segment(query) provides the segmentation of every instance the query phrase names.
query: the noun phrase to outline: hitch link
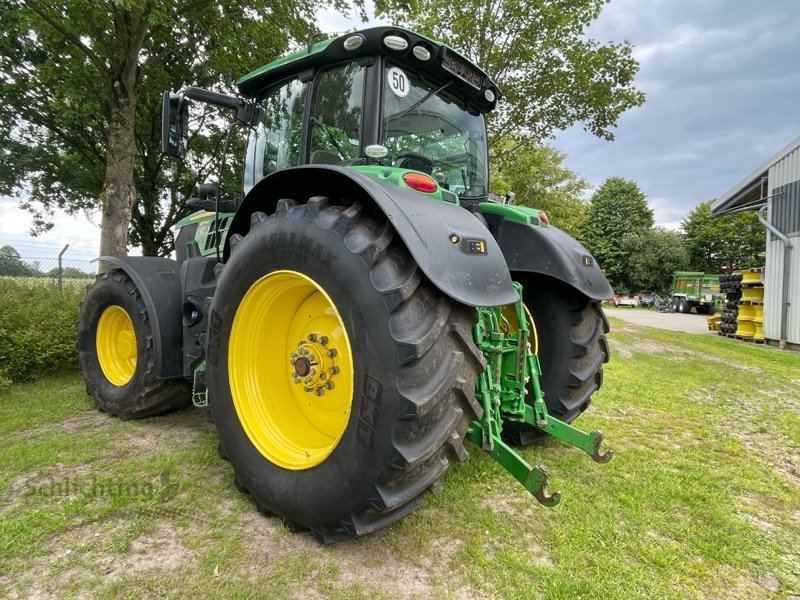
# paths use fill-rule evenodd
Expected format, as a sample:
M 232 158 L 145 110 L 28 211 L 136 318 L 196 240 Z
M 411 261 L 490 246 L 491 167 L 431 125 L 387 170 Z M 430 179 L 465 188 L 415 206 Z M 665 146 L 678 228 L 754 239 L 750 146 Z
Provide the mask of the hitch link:
M 511 447 L 502 438 L 503 420 L 527 423 L 546 433 L 586 452 L 597 463 L 607 463 L 614 454 L 610 451 L 601 454 L 602 435 L 599 431 L 585 432 L 556 418 L 548 413 L 539 381 L 541 371 L 538 357 L 532 351 L 529 341 L 530 327 L 522 298 L 522 285 L 514 282 L 520 299 L 513 306 L 513 312 L 508 314 L 510 307 L 478 307 L 478 320 L 473 329 L 474 338 L 487 361 L 487 367 L 478 377 L 475 388 L 476 398 L 483 409 L 481 419 L 471 422 L 466 438 L 482 448 L 514 477 L 544 506 L 554 506 L 560 502 L 561 492 L 547 493 L 548 473 L 544 465 L 532 467 Z M 533 396 L 532 404 L 526 402 L 528 383 Z

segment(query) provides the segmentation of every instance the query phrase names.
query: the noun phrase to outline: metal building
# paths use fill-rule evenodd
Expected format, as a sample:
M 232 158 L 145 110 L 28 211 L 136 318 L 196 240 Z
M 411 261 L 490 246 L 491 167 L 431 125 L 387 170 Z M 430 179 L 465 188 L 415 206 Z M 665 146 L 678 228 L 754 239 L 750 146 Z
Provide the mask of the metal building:
M 759 210 L 759 220 L 766 228 L 766 257 L 764 279 L 764 337 L 770 343 L 800 348 L 800 136 L 743 179 L 714 202 L 711 208 L 712 214 L 719 215 L 742 210 Z

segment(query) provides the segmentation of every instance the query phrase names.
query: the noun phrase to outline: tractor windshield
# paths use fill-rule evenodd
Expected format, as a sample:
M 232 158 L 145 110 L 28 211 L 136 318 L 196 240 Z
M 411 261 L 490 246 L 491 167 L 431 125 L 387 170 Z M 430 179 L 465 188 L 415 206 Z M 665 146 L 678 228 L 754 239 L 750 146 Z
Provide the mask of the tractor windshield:
M 487 195 L 487 147 L 485 121 L 482 114 L 448 93 L 449 84 L 436 85 L 398 66 L 386 65 L 383 105 L 383 144 L 389 151 L 388 157 L 395 166 L 426 172 L 434 177 L 440 186 L 464 197 L 478 197 Z

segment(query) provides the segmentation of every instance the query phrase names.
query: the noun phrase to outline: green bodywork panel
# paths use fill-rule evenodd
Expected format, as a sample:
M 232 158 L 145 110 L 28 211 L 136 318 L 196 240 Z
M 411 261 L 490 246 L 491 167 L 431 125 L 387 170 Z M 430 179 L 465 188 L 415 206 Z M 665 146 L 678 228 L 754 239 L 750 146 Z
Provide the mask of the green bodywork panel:
M 478 308 L 478 320 L 473 330 L 474 339 L 487 361 L 486 370 L 478 376 L 475 387 L 476 398 L 484 411 L 480 419 L 471 423 L 467 433 L 468 439 L 480 447 L 499 463 L 545 506 L 554 506 L 561 500 L 559 491 L 549 496 L 546 490 L 548 472 L 544 466 L 531 466 L 511 447 L 502 438 L 503 423 L 507 421 L 524 422 L 586 452 L 597 462 L 606 462 L 612 458 L 612 452 L 601 454 L 599 450 L 603 438 L 599 431 L 586 433 L 554 417 L 548 413 L 539 381 L 541 371 L 538 357 L 533 354 L 529 341 L 530 329 L 523 303 L 520 299 L 513 307 L 515 324 L 504 315 L 502 307 Z M 522 299 L 522 285 L 515 283 L 515 288 Z M 530 404 L 525 400 L 530 392 L 534 397 Z
M 413 171 L 396 167 L 377 165 L 365 165 L 363 166 L 357 166 L 349 167 L 353 170 L 364 174 L 369 175 L 381 180 L 385 180 L 398 186 L 399 187 L 432 199 L 443 201 L 445 200 L 442 193 L 442 189 L 437 185 L 436 191 L 431 193 L 425 193 L 414 189 L 408 186 L 402 179 L 403 175 L 410 172 L 418 173 L 418 171 Z M 459 203 L 456 195 L 455 204 Z
M 210 211 L 199 211 L 189 215 L 177 222 L 175 226 L 176 230 L 188 225 L 198 224 L 198 228 L 193 238 L 188 243 L 197 242 L 201 256 L 211 256 L 223 250 L 226 235 L 235 213 L 219 213 L 219 223 L 215 218 L 215 213 Z M 437 191 L 430 193 L 424 193 L 409 187 L 402 179 L 403 175 L 410 172 L 418 172 L 395 167 L 376 165 L 365 165 L 363 166 L 352 166 L 348 168 L 382 180 L 386 180 L 399 187 L 438 201 L 447 201 L 444 197 L 441 188 L 437 187 Z M 459 204 L 457 196 L 453 195 L 452 203 Z
M 193 238 L 187 241 L 188 244 L 197 243 L 201 256 L 212 256 L 223 250 L 226 235 L 235 213 L 226 213 L 220 212 L 217 220 L 216 212 L 206 211 L 197 211 L 178 221 L 175 226 L 176 230 L 189 225 L 197 224 L 198 226 Z
M 315 43 L 310 49 L 306 48 L 289 54 L 264 65 L 245 75 L 236 81 L 236 85 L 240 85 L 245 82 L 261 75 L 278 67 L 323 51 L 337 38 L 331 38 Z
M 547 226 L 546 224 L 542 223 L 539 217 L 540 210 L 528 207 L 515 205 L 504 204 L 493 202 L 483 202 L 478 205 L 482 212 L 496 214 L 500 215 L 506 219 L 528 225 Z

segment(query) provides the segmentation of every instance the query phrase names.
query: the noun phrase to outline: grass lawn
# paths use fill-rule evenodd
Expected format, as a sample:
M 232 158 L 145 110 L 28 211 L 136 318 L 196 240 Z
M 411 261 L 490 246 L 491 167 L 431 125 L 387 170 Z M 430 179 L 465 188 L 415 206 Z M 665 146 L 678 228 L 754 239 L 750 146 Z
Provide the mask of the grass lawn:
M 561 504 L 552 510 L 542 507 L 481 451 L 471 446 L 471 460 L 450 470 L 442 491 L 401 522 L 368 537 L 333 546 L 320 546 L 307 534 L 292 534 L 276 520 L 259 516 L 250 498 L 234 491 L 230 466 L 217 457 L 215 433 L 199 408 L 130 423 L 94 411 L 77 374 L 66 373 L 32 384 L 14 385 L 0 396 L 0 597 L 67 597 L 406 598 L 726 598 L 800 598 L 800 356 L 710 335 L 690 335 L 612 321 L 612 361 L 607 367 L 604 387 L 578 425 L 602 430 L 615 457 L 608 465 L 597 465 L 581 452 L 552 441 L 522 451 L 528 462 L 548 465 L 552 489 L 564 492 Z

